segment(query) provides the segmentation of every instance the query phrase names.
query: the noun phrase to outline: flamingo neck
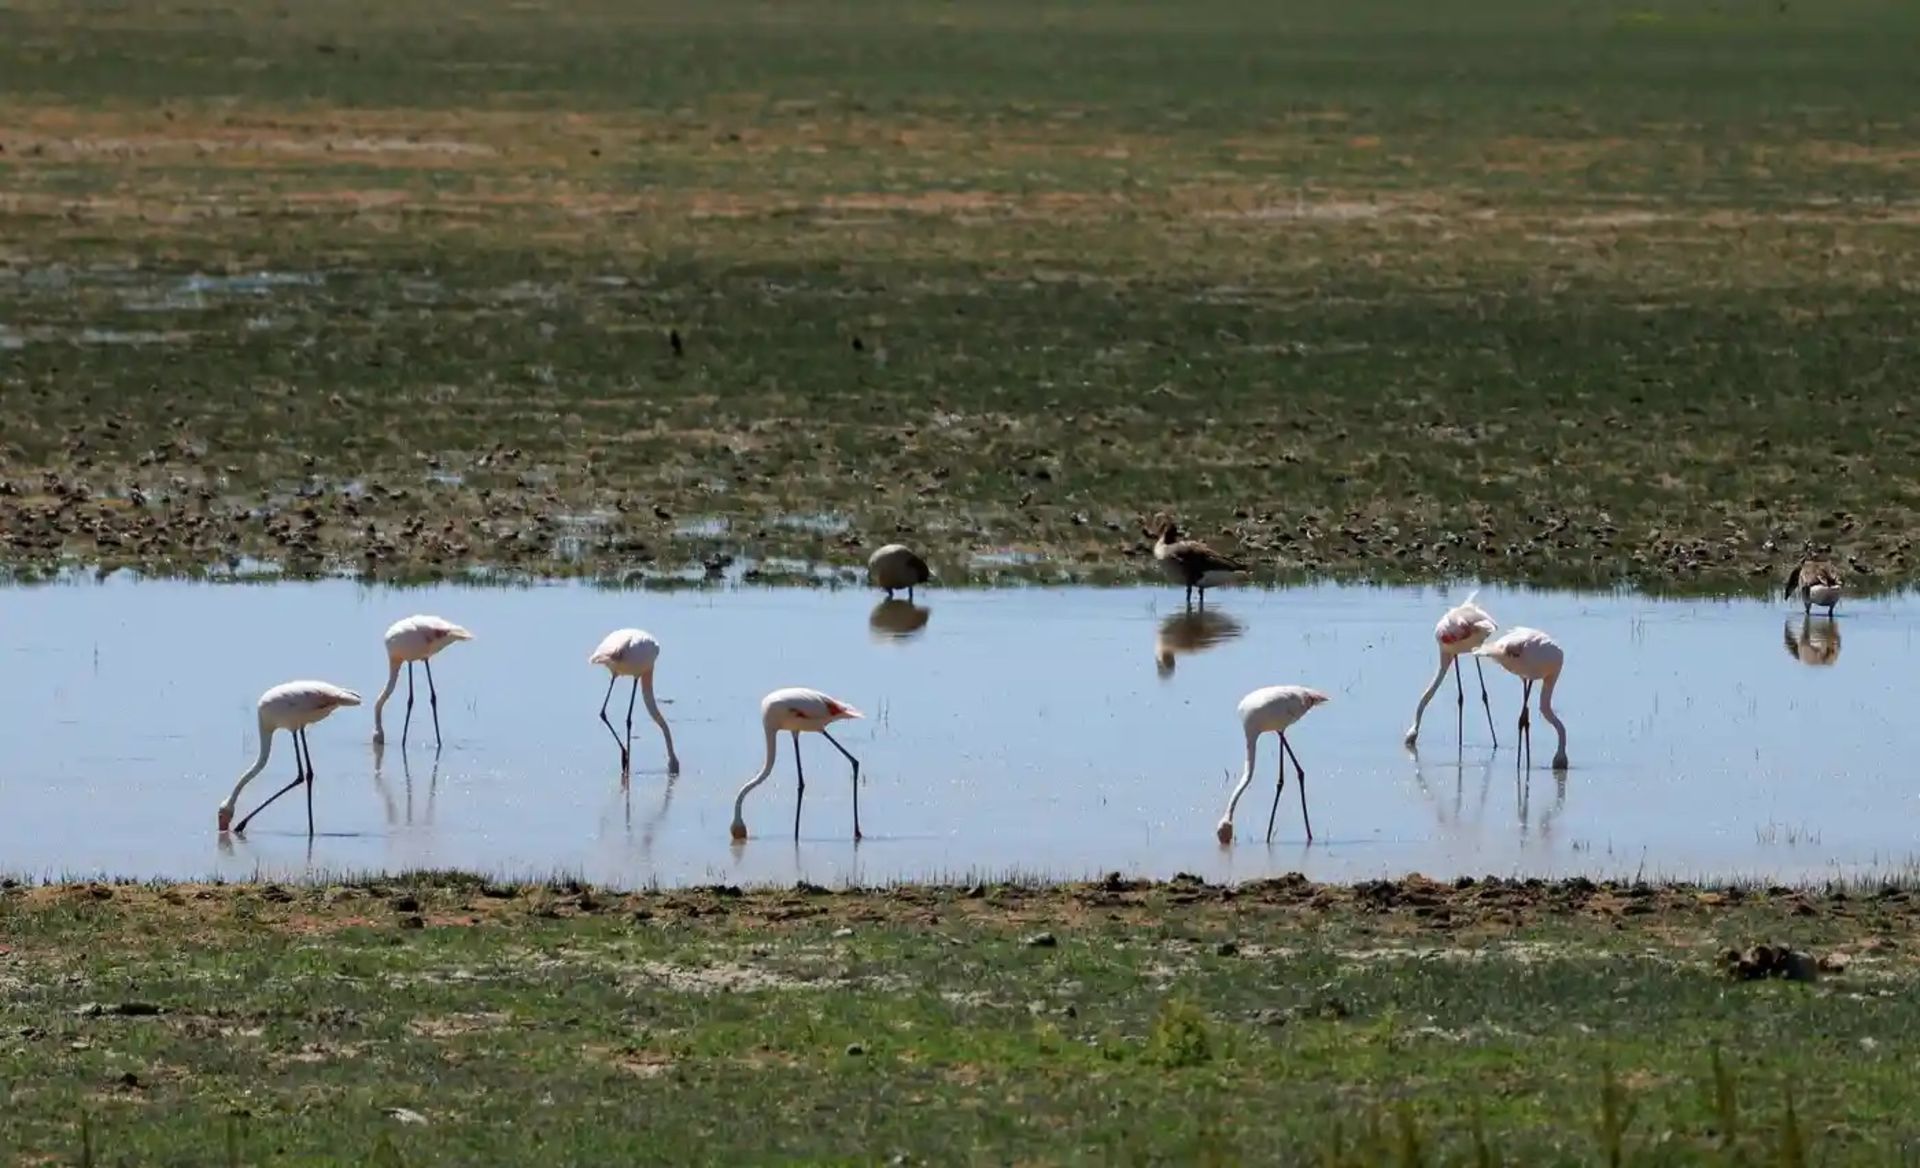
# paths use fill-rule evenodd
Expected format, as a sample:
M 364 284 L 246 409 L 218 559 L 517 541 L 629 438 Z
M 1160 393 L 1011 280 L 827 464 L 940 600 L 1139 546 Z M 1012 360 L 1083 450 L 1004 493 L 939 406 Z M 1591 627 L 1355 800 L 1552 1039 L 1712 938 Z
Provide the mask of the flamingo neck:
M 374 708 L 376 734 L 382 730 L 382 714 L 384 706 L 395 690 L 402 662 L 396 657 L 389 656 L 389 672 L 384 688 L 378 696 Z
M 741 787 L 737 794 L 734 806 L 733 825 L 737 828 L 744 828 L 743 807 L 747 796 L 770 776 L 775 763 L 778 729 L 769 721 L 765 727 L 765 758 L 762 767 L 758 773 Z
M 229 812 L 236 806 L 239 797 L 246 786 L 263 769 L 269 760 L 273 729 L 262 716 L 259 727 L 259 749 L 255 762 L 238 780 L 227 798 L 221 805 L 222 810 Z
M 1555 729 L 1558 740 L 1558 753 L 1564 756 L 1567 740 L 1567 733 L 1563 722 L 1552 709 L 1551 700 L 1559 675 L 1556 673 L 1542 681 L 1539 700 L 1540 713 Z
M 640 685 L 643 702 L 650 717 L 657 725 L 662 733 L 670 760 L 676 759 L 677 755 L 674 749 L 671 731 L 662 711 L 658 707 L 655 696 L 652 671 L 650 670 L 640 675 Z
M 1443 683 L 1449 666 L 1455 660 L 1455 656 L 1442 647 L 1440 651 L 1440 659 L 1438 668 L 1430 683 L 1419 700 L 1412 726 L 1407 733 L 1409 740 L 1416 737 L 1426 708 Z
M 1231 822 L 1239 801 L 1252 782 L 1254 771 L 1259 733 L 1250 731 L 1246 736 L 1246 759 L 1242 774 L 1230 797 L 1229 803 L 1220 823 L 1226 824 Z

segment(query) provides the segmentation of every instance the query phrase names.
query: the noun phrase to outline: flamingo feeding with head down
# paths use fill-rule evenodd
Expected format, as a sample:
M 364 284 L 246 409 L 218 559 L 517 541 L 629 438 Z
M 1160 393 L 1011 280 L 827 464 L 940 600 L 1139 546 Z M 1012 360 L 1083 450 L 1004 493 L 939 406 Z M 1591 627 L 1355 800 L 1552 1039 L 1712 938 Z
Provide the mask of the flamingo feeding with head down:
M 1464 690 L 1459 663 L 1460 655 L 1469 655 L 1497 631 L 1498 626 L 1491 616 L 1476 603 L 1477 590 L 1461 604 L 1446 612 L 1435 627 L 1435 637 L 1439 651 L 1439 667 L 1417 704 L 1415 718 L 1404 738 L 1405 746 L 1415 745 L 1424 711 L 1442 684 L 1450 665 L 1456 681 L 1457 721 L 1463 738 Z M 1475 666 L 1493 745 L 1498 746 L 1481 661 L 1475 656 Z
M 778 733 L 785 731 L 792 734 L 797 784 L 794 829 L 795 840 L 799 838 L 801 808 L 805 787 L 799 736 L 802 732 L 818 732 L 848 760 L 852 767 L 854 834 L 855 842 L 862 839 L 858 808 L 859 761 L 833 738 L 827 728 L 836 721 L 863 718 L 860 711 L 820 691 L 804 688 L 785 688 L 768 693 L 761 703 L 762 719 L 765 736 L 765 760 L 758 774 L 741 787 L 736 797 L 730 832 L 733 840 L 745 840 L 747 831 L 742 812 L 746 797 L 769 777 L 775 763 Z
M 441 733 L 437 715 L 437 696 L 429 659 L 454 642 L 474 639 L 467 629 L 436 616 L 414 615 L 395 622 L 385 633 L 384 639 L 389 662 L 389 674 L 384 688 L 376 700 L 374 743 L 384 743 L 383 709 L 395 689 L 401 665 L 406 664 L 408 685 L 406 713 L 403 720 L 402 743 L 404 747 L 414 701 L 413 665 L 416 661 L 424 664 L 428 682 L 437 749 L 441 747 Z
M 295 681 L 272 687 L 261 696 L 257 705 L 259 748 L 255 763 L 240 777 L 228 797 L 219 805 L 217 817 L 218 831 L 244 833 L 248 822 L 284 793 L 304 783 L 307 788 L 308 836 L 314 834 L 312 792 L 314 772 L 306 729 L 339 708 L 362 704 L 358 693 L 322 681 Z M 294 744 L 297 777 L 255 808 L 236 826 L 231 825 L 239 794 L 268 762 L 274 732 L 285 729 Z
M 1526 764 L 1531 765 L 1531 740 L 1528 702 L 1536 682 L 1541 685 L 1539 703 L 1540 713 L 1556 730 L 1559 742 L 1551 766 L 1557 770 L 1568 768 L 1565 725 L 1552 708 L 1551 699 L 1564 665 L 1565 655 L 1561 647 L 1545 632 L 1525 627 L 1517 627 L 1473 650 L 1474 655 L 1494 659 L 1509 672 L 1523 680 L 1523 698 L 1518 723 L 1518 731 Z
M 1239 704 L 1238 712 L 1243 724 L 1246 742 L 1246 760 L 1242 775 L 1217 826 L 1216 834 L 1221 844 L 1230 844 L 1234 838 L 1233 817 L 1238 802 L 1251 783 L 1255 767 L 1258 739 L 1263 733 L 1273 732 L 1279 736 L 1280 752 L 1276 791 L 1267 831 L 1267 842 L 1271 842 L 1288 759 L 1293 759 L 1307 838 L 1310 843 L 1313 837 L 1307 809 L 1303 770 L 1286 737 L 1286 731 L 1314 707 L 1330 700 L 1326 694 L 1305 687 L 1288 685 L 1267 687 L 1250 692 Z
M 654 690 L 654 669 L 660 654 L 660 645 L 656 639 L 642 629 L 626 628 L 608 634 L 589 658 L 591 664 L 604 665 L 610 672 L 609 687 L 604 697 L 599 717 L 613 735 L 620 749 L 623 775 L 630 769 L 633 709 L 635 694 L 643 696 L 648 714 L 660 729 L 667 749 L 669 775 L 677 775 L 680 768 L 669 726 L 656 702 Z M 633 678 L 626 718 L 626 732 L 624 740 L 607 717 L 606 709 L 615 685 L 621 675 Z

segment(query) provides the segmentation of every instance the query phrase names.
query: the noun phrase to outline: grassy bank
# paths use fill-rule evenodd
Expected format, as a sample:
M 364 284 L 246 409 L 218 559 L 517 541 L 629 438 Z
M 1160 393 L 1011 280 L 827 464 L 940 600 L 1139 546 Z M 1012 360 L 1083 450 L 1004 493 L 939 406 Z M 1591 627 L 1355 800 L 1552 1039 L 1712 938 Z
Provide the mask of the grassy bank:
M 0 19 L 0 551 L 18 573 L 96 562 L 179 573 L 258 560 L 284 569 L 433 577 L 480 567 L 607 576 L 696 565 L 727 555 L 845 565 L 898 535 L 920 544 L 949 576 L 1005 571 L 1009 550 L 1093 578 L 1138 571 L 1142 515 L 1169 506 L 1276 578 L 1307 573 L 1740 588 L 1779 570 L 1807 538 L 1854 557 L 1866 587 L 1912 579 L 1920 445 L 1906 394 L 1920 372 L 1911 52 L 1920 12 L 1889 0 L 1820 5 L 1377 0 L 1343 5 L 901 3 L 187 4 L 156 10 L 24 0 Z
M 761 1162 L 777 1154 L 810 1162 L 1483 1163 L 1478 1146 L 1505 1163 L 1875 1163 L 1917 1136 L 1908 1057 L 1920 1019 L 1910 938 L 1920 907 L 1905 893 L 1407 880 L 1338 888 L 1288 878 L 1226 889 L 1189 880 L 1071 886 L 617 893 L 572 886 L 500 887 L 458 877 L 419 877 L 325 887 L 72 885 L 0 890 L 0 1075 L 9 1086 L 9 1162 L 165 1163 L 445 1164 Z M 1719 954 L 1759 942 L 1792 943 L 1826 966 L 1813 982 L 1729 980 Z

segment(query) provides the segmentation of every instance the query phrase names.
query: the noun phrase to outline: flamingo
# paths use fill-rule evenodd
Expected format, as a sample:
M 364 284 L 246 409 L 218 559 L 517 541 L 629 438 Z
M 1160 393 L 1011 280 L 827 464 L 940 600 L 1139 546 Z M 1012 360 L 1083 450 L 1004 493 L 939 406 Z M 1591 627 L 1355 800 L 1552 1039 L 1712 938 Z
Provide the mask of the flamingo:
M 253 817 L 287 791 L 303 783 L 307 786 L 308 837 L 314 835 L 312 795 L 314 772 L 306 728 L 330 715 L 335 709 L 362 704 L 359 693 L 325 682 L 308 680 L 279 684 L 265 691 L 257 702 L 259 752 L 255 762 L 238 780 L 228 797 L 218 806 L 217 823 L 219 832 L 243 833 Z M 272 737 L 276 730 L 285 730 L 294 743 L 297 777 L 258 806 L 235 827 L 232 823 L 235 807 L 242 790 L 264 768 L 269 759 Z
M 1814 557 L 1810 546 L 1785 581 L 1782 599 L 1792 599 L 1797 589 L 1803 602 L 1803 614 L 1810 616 L 1811 608 L 1817 605 L 1826 608 L 1830 619 L 1844 588 L 1839 573 L 1829 561 Z
M 1439 651 L 1439 667 L 1418 703 L 1414 720 L 1404 738 L 1404 744 L 1410 748 L 1415 744 L 1424 711 L 1442 684 L 1450 664 L 1456 681 L 1458 722 L 1463 730 L 1464 692 L 1458 658 L 1479 647 L 1499 628 L 1492 617 L 1476 603 L 1477 589 L 1461 604 L 1447 611 L 1436 625 L 1435 636 Z M 1490 733 L 1497 748 L 1498 744 L 1480 659 L 1474 659 Z
M 403 720 L 402 743 L 404 747 L 414 701 L 413 662 L 424 663 L 429 687 L 437 750 L 441 745 L 441 735 L 437 714 L 437 696 L 429 659 L 455 641 L 472 640 L 473 636 L 468 630 L 436 616 L 415 615 L 397 621 L 387 629 L 384 637 L 389 663 L 389 675 L 384 688 L 376 700 L 374 743 L 385 742 L 382 715 L 384 707 L 395 689 L 401 664 L 407 665 L 408 690 L 406 714 Z
M 748 837 L 742 811 L 747 796 L 770 776 L 775 762 L 778 733 L 786 731 L 792 734 L 797 784 L 794 831 L 796 842 L 799 837 L 800 815 L 805 786 L 800 754 L 800 732 L 818 732 L 851 763 L 854 792 L 854 840 L 862 840 L 858 809 L 859 761 L 832 737 L 827 728 L 834 722 L 865 717 L 860 711 L 820 691 L 806 688 L 783 688 L 767 694 L 761 702 L 761 714 L 765 736 L 765 761 L 759 773 L 741 787 L 736 797 L 730 832 L 735 841 Z
M 1523 700 L 1518 722 L 1518 730 L 1528 766 L 1531 759 L 1531 741 L 1528 702 L 1535 682 L 1541 683 L 1539 706 L 1541 714 L 1557 730 L 1558 746 L 1551 766 L 1557 770 L 1568 768 L 1565 725 L 1552 709 L 1551 699 L 1564 665 L 1565 652 L 1546 632 L 1526 627 L 1516 627 L 1473 650 L 1475 656 L 1493 658 L 1510 673 L 1523 680 Z
M 1307 808 L 1303 770 L 1286 737 L 1286 731 L 1313 708 L 1330 700 L 1327 694 L 1301 686 L 1284 685 L 1261 688 L 1246 695 L 1238 705 L 1246 740 L 1246 763 L 1240 780 L 1216 829 L 1217 839 L 1223 844 L 1230 844 L 1234 838 L 1233 817 L 1238 802 L 1253 780 L 1258 738 L 1269 731 L 1278 734 L 1281 747 L 1276 790 L 1267 831 L 1267 842 L 1271 843 L 1279 799 L 1284 786 L 1286 763 L 1289 757 L 1293 759 L 1308 842 L 1313 838 Z
M 668 724 L 656 702 L 654 691 L 654 669 L 660 654 L 660 644 L 650 633 L 634 628 L 624 628 L 608 634 L 590 657 L 590 664 L 606 666 L 610 675 L 609 685 L 600 710 L 600 719 L 614 737 L 620 749 L 622 773 L 626 773 L 630 768 L 633 708 L 635 694 L 644 696 L 647 711 L 662 733 L 667 749 L 669 775 L 677 775 L 680 767 Z M 615 685 L 621 675 L 634 678 L 626 718 L 626 734 L 624 740 L 607 717 L 606 709 Z
M 898 543 L 882 546 L 869 557 L 868 566 L 871 586 L 884 589 L 890 601 L 897 589 L 907 590 L 909 602 L 914 600 L 914 586 L 931 581 L 930 570 L 925 560 L 906 546 Z
M 1204 607 L 1205 589 L 1230 582 L 1249 570 L 1242 562 L 1221 554 L 1199 541 L 1180 538 L 1177 525 L 1169 518 L 1163 518 L 1157 530 L 1152 554 L 1169 580 L 1185 585 L 1187 605 L 1191 606 L 1195 589 L 1200 592 L 1200 603 Z

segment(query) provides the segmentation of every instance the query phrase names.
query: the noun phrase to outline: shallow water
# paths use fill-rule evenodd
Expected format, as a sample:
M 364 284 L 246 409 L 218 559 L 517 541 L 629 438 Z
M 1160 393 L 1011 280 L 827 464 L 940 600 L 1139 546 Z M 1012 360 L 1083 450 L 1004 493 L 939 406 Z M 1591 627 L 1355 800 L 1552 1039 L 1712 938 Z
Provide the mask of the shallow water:
M 1536 717 L 1536 768 L 1520 777 L 1512 747 L 1520 683 L 1488 665 L 1500 749 L 1492 750 L 1470 665 L 1462 747 L 1450 680 L 1429 710 L 1417 760 L 1400 741 L 1436 659 L 1431 626 L 1459 591 L 1341 587 L 1215 591 L 1205 618 L 1182 614 L 1179 593 L 1163 588 L 920 591 L 917 607 L 858 590 L 607 591 L 586 587 L 382 589 L 345 582 L 232 586 L 116 580 L 0 591 L 0 661 L 11 681 L 0 719 L 0 870 L 34 875 L 229 876 L 454 867 L 518 876 L 569 873 L 623 885 L 811 880 L 822 884 L 1017 874 L 1076 878 L 1111 871 L 1235 880 L 1295 870 L 1326 880 L 1404 873 L 1823 877 L 1905 865 L 1920 848 L 1920 794 L 1900 764 L 1920 739 L 1906 685 L 1920 603 L 1907 597 L 1846 602 L 1833 624 L 1768 603 L 1484 590 L 1480 599 L 1502 623 L 1548 629 L 1569 654 L 1555 705 L 1568 724 L 1572 769 L 1555 779 L 1552 729 Z M 224 846 L 214 829 L 214 808 L 255 754 L 253 701 L 270 684 L 311 676 L 358 688 L 368 701 L 312 728 L 319 837 L 309 844 L 297 791 Z M 753 838 L 736 849 L 727 840 L 734 790 L 760 763 L 759 697 L 793 683 L 822 688 L 870 714 L 836 734 L 863 761 L 863 844 L 851 843 L 848 768 L 827 743 L 809 735 L 803 840 L 794 844 L 791 744 L 746 807 Z M 1273 739 L 1237 816 L 1242 843 L 1223 850 L 1212 833 L 1244 754 L 1234 704 L 1257 685 L 1308 683 L 1333 696 L 1289 734 L 1304 766 L 1317 841 L 1307 846 L 1290 780 L 1271 847 L 1262 841 L 1272 797 Z M 664 643 L 657 683 L 686 769 L 669 784 L 657 733 L 641 712 L 635 726 L 636 773 L 623 791 L 614 744 L 596 718 L 608 678 L 585 658 L 609 629 L 646 627 Z M 440 613 L 477 633 L 435 660 L 446 746 L 436 763 L 423 684 L 406 752 L 397 745 L 404 679 L 383 756 L 369 744 L 386 624 L 412 612 Z M 242 814 L 293 774 L 285 737 L 241 803 Z

